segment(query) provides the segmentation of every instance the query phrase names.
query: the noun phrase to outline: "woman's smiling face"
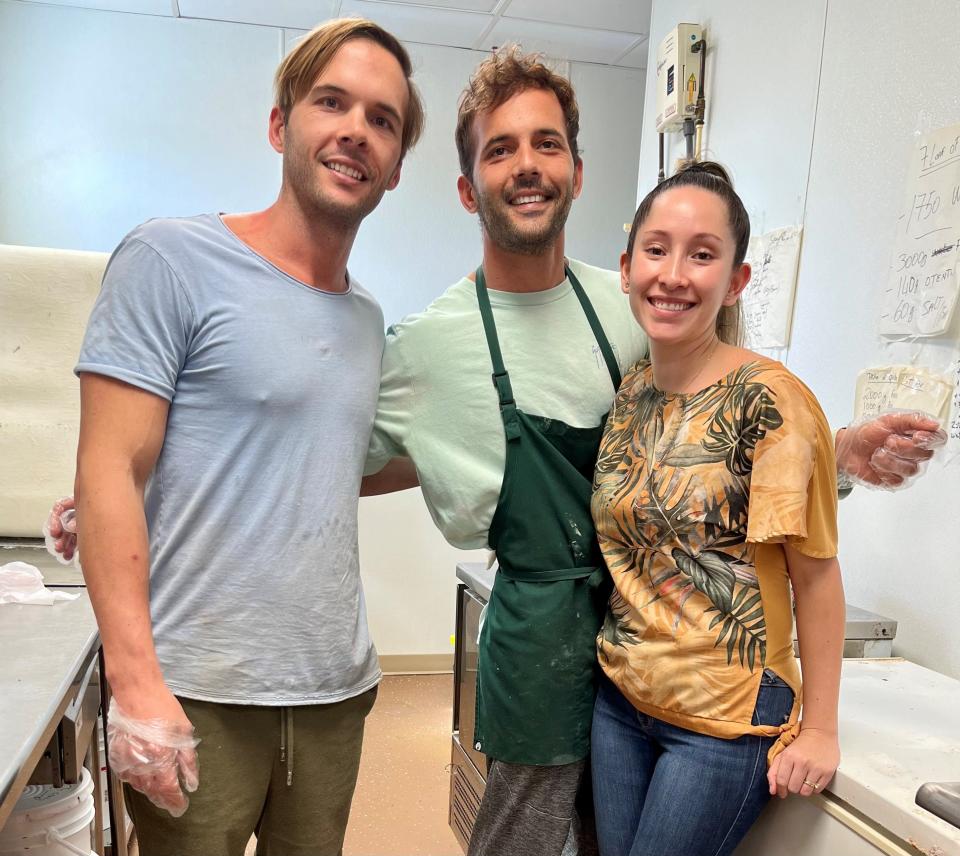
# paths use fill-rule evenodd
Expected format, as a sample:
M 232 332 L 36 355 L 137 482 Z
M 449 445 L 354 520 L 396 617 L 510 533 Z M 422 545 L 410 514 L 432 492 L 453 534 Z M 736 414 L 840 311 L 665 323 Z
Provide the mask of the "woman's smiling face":
M 625 253 L 621 259 L 621 280 L 623 291 L 629 295 L 632 312 L 652 342 L 667 344 L 693 344 L 707 340 L 715 335 L 718 316 L 722 307 L 734 304 L 749 280 L 750 268 L 745 263 L 733 268 L 736 246 L 726 202 L 714 192 L 693 186 L 682 186 L 662 192 L 653 202 L 647 217 L 639 226 L 631 257 Z

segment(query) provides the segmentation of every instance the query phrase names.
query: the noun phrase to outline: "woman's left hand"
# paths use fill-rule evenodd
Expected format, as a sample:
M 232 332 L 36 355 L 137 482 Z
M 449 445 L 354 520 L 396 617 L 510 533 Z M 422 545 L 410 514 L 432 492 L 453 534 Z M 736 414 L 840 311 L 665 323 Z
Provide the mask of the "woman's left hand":
M 832 779 L 840 760 L 839 744 L 836 733 L 802 727 L 798 738 L 774 759 L 768 772 L 769 793 L 784 798 L 791 792 L 805 797 L 821 791 Z

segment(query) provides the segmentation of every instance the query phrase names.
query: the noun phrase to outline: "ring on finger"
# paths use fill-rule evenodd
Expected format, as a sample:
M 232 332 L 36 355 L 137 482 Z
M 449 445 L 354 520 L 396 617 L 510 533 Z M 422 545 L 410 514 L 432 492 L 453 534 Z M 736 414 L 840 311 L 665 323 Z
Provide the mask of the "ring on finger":
M 812 782 L 807 779 L 803 779 L 803 784 L 808 786 L 817 792 L 820 788 L 820 784 Z

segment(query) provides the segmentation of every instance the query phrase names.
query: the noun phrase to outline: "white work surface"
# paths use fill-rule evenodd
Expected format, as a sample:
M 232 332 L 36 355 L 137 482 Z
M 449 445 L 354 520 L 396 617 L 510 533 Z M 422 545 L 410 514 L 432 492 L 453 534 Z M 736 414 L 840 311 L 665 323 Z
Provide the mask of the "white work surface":
M 37 747 L 45 748 L 65 706 L 64 702 L 79 671 L 99 642 L 97 625 L 86 590 L 74 589 L 81 596 L 73 601 L 56 603 L 51 606 L 0 604 L 0 748 L 0 806 L 4 802 L 11 788 L 21 788 L 32 771 L 24 768 L 34 756 Z
M 926 853 L 960 854 L 960 830 L 915 804 L 916 790 L 926 782 L 960 781 L 960 729 L 956 723 L 960 704 L 960 682 L 901 659 L 843 660 L 839 716 L 842 758 L 840 767 L 828 791 L 886 829 Z

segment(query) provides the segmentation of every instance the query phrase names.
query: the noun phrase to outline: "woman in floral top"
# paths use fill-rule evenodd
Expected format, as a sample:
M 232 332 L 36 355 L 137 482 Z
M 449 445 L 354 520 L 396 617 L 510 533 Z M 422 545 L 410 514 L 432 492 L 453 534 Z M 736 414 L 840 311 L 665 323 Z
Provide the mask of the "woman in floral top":
M 783 365 L 739 347 L 739 297 L 751 275 L 744 261 L 749 235 L 748 215 L 721 166 L 700 162 L 662 183 L 640 204 L 620 266 L 633 313 L 649 337 L 651 357 L 625 376 L 606 428 L 596 472 L 592 507 L 600 542 L 615 585 L 597 649 L 603 672 L 591 736 L 594 791 L 601 856 L 721 856 L 733 851 L 772 793 L 810 795 L 828 784 L 838 766 L 837 702 L 844 623 L 844 597 L 837 558 L 836 473 L 833 438 L 815 397 Z M 804 687 L 793 655 L 791 589 L 795 599 Z

